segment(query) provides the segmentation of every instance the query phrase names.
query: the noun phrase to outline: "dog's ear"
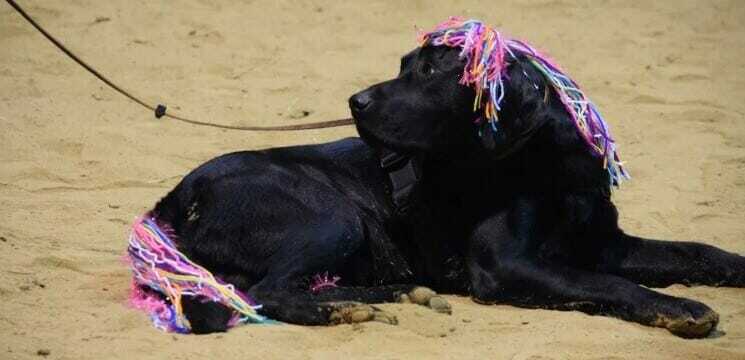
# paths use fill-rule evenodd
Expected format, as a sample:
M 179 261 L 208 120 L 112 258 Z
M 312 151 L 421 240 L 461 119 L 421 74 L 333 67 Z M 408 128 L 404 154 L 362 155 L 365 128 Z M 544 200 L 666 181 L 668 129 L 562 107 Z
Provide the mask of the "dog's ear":
M 479 136 L 481 140 L 481 143 L 487 151 L 498 154 L 504 152 L 509 146 L 508 138 L 504 131 L 500 131 L 499 125 L 491 123 L 487 121 L 483 121 L 479 126 Z
M 479 126 L 479 133 L 483 147 L 492 152 L 499 158 L 505 157 L 522 147 L 547 120 L 548 104 L 551 96 L 549 87 L 544 77 L 525 59 L 518 57 L 509 67 L 505 76 L 504 89 L 505 93 L 498 116 L 499 120 L 494 124 L 484 120 Z

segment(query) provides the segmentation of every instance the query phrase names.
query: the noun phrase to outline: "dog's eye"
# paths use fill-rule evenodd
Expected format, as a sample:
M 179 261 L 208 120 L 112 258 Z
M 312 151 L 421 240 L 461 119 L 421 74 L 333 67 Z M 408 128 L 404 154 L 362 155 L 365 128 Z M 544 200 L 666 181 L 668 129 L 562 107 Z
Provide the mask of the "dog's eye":
M 434 74 L 435 72 L 435 68 L 430 64 L 425 62 L 420 65 L 419 70 L 420 74 L 424 76 L 428 76 Z

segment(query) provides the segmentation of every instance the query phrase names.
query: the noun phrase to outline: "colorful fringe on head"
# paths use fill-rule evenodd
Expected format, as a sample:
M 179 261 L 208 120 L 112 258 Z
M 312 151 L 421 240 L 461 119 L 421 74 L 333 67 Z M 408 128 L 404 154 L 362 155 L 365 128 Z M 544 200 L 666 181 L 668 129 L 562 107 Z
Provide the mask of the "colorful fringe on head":
M 630 178 L 618 156 L 615 143 L 611 136 L 607 125 L 594 104 L 587 98 L 576 83 L 570 78 L 550 59 L 526 43 L 516 39 L 506 39 L 497 31 L 476 20 L 466 20 L 453 17 L 440 24 L 433 31 L 420 34 L 421 46 L 427 45 L 457 47 L 462 49 L 460 56 L 467 61 L 460 83 L 475 88 L 474 112 L 483 108 L 483 119 L 490 122 L 494 131 L 498 131 L 497 125 L 500 106 L 505 94 L 504 78 L 510 59 L 515 59 L 517 53 L 526 56 L 534 67 L 544 75 L 558 95 L 572 119 L 576 128 L 590 149 L 592 153 L 604 159 L 604 167 L 608 170 L 611 184 L 618 186 L 623 180 Z
M 177 249 L 173 241 L 174 233 L 167 226 L 158 224 L 155 219 L 147 214 L 135 220 L 129 240 L 127 259 L 133 272 L 132 291 L 130 301 L 133 306 L 148 313 L 156 327 L 167 332 L 190 333 L 190 325 L 184 316 L 181 301 L 183 295 L 195 296 L 207 301 L 217 302 L 235 311 L 234 316 L 229 323 L 230 327 L 247 322 L 262 323 L 267 320 L 255 312 L 259 307 L 245 294 L 217 278 L 204 268 L 193 262 Z

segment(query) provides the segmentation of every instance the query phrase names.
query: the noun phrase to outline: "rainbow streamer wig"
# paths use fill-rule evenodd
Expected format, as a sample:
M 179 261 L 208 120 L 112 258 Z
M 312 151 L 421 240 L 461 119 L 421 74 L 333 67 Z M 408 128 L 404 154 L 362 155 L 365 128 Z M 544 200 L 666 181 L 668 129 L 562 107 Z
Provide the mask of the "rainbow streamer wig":
M 610 134 L 608 126 L 593 103 L 585 95 L 573 79 L 568 77 L 552 60 L 523 41 L 505 38 L 497 31 L 477 20 L 466 20 L 456 17 L 452 17 L 431 31 L 420 34 L 420 45 L 457 47 L 461 48 L 460 57 L 465 59 L 466 63 L 460 83 L 474 88 L 476 95 L 474 103 L 474 111 L 482 110 L 484 115 L 481 119 L 489 122 L 493 131 L 498 131 L 498 117 L 505 90 L 504 82 L 506 70 L 512 60 L 516 59 L 516 54 L 522 54 L 550 83 L 566 109 L 579 133 L 592 153 L 603 159 L 603 165 L 608 171 L 611 184 L 617 186 L 625 179 L 630 178 L 619 158 L 615 143 Z
M 148 313 L 155 327 L 167 332 L 190 333 L 190 326 L 183 313 L 181 299 L 183 295 L 195 296 L 205 301 L 217 302 L 233 310 L 234 314 L 228 325 L 231 327 L 241 323 L 262 323 L 268 320 L 256 313 L 256 309 L 260 308 L 245 294 L 217 278 L 207 270 L 189 259 L 177 249 L 174 242 L 175 234 L 169 226 L 157 222 L 149 213 L 135 220 L 131 233 L 126 258 L 130 265 L 133 273 L 132 290 L 129 302 L 135 307 Z

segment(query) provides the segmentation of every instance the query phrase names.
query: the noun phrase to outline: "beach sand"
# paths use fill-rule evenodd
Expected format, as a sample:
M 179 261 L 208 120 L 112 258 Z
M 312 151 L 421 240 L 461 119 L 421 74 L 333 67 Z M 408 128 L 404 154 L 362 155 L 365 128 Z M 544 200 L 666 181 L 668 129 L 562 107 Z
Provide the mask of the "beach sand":
M 625 230 L 648 237 L 701 241 L 745 255 L 745 4 L 740 1 L 569 1 L 565 0 L 353 2 L 291 1 L 54 1 L 18 1 L 51 32 L 105 74 L 147 100 L 201 120 L 237 125 L 278 125 L 348 117 L 347 96 L 371 84 L 396 75 L 400 57 L 416 45 L 415 26 L 430 28 L 451 14 L 480 18 L 547 51 L 586 89 L 610 123 L 633 180 L 614 193 Z M 673 286 L 660 291 L 705 302 L 721 314 L 719 330 L 711 339 L 682 340 L 664 330 L 582 313 L 518 309 L 511 306 L 479 306 L 467 298 L 450 296 L 454 313 L 448 317 L 414 305 L 381 305 L 400 319 L 397 326 L 374 323 L 328 327 L 280 325 L 243 326 L 219 335 L 181 336 L 156 331 L 144 314 L 125 305 L 131 275 L 121 260 L 130 223 L 163 196 L 190 170 L 214 156 L 231 151 L 327 141 L 357 135 L 352 127 L 289 133 L 263 133 L 220 130 L 154 118 L 152 114 L 115 92 L 68 59 L 5 4 L 0 4 L 0 359 L 85 359 L 382 358 L 533 359 L 630 358 L 745 358 L 745 289 Z

